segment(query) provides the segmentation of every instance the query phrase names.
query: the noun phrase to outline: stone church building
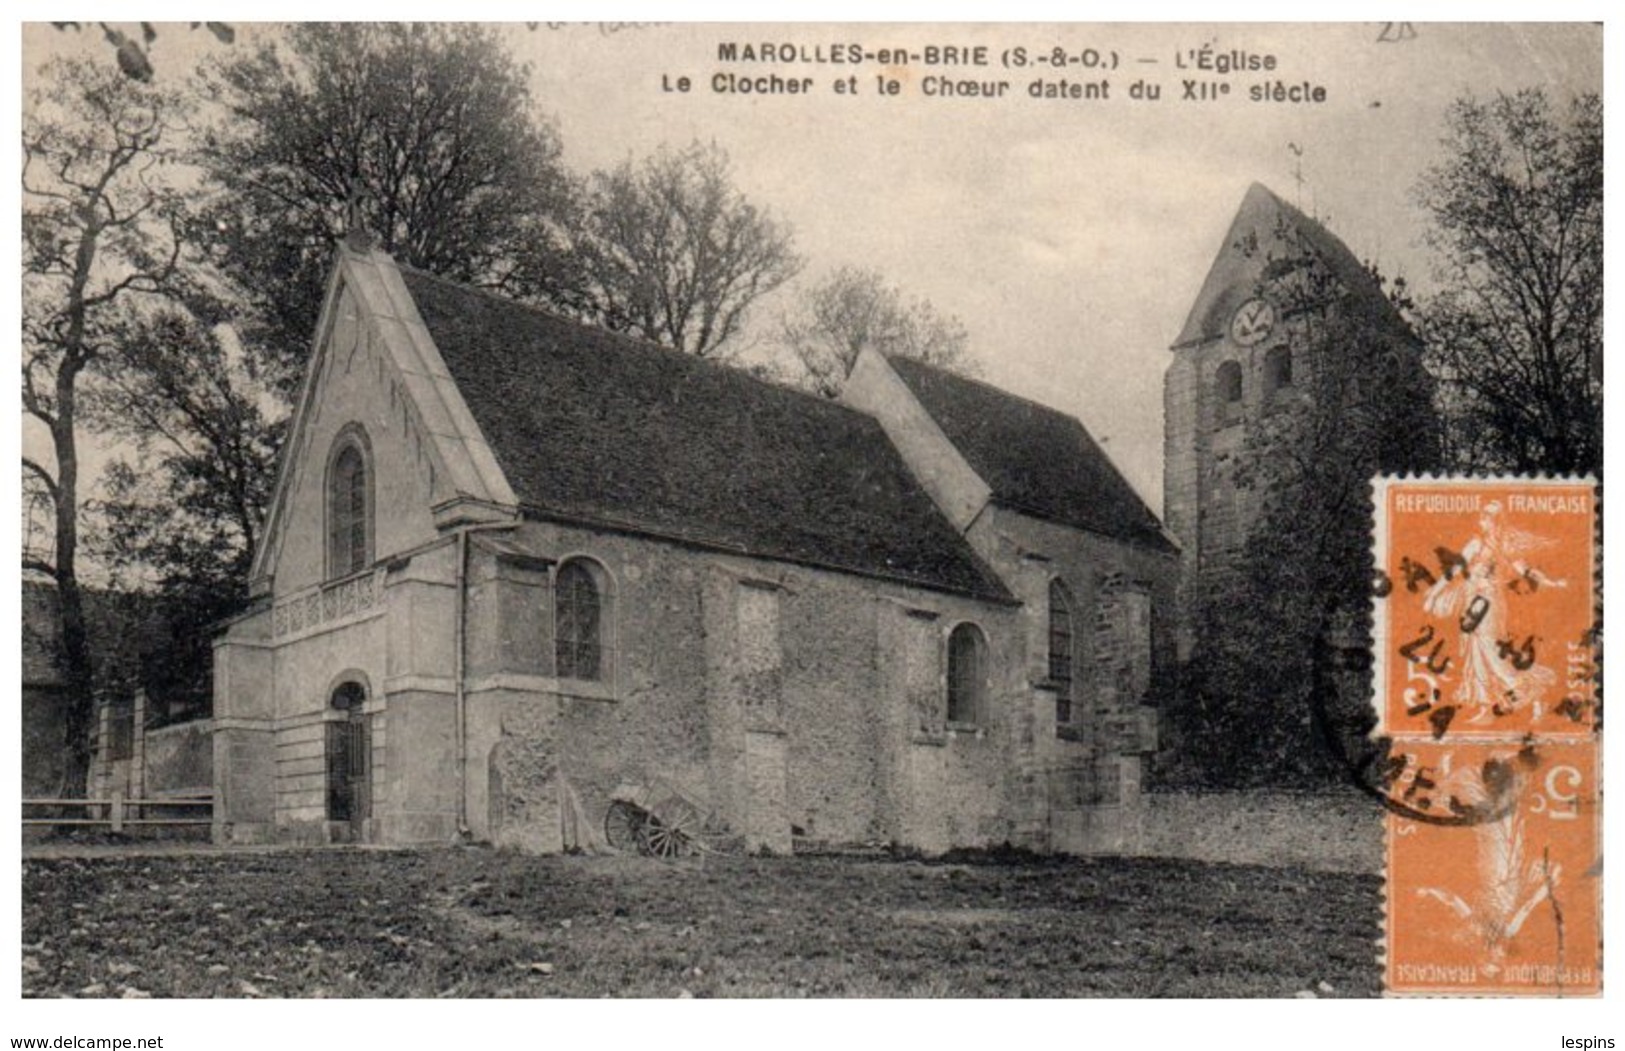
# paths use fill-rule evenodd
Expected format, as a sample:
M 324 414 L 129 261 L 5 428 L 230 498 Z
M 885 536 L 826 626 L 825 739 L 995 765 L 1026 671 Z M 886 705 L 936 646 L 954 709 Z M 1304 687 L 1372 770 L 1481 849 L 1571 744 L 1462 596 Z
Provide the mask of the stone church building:
M 790 850 L 793 837 L 823 843 L 889 842 L 928 850 L 1004 844 L 1085 853 L 1134 845 L 1142 774 L 1173 672 L 1178 547 L 1076 419 L 938 368 L 865 351 L 837 403 L 408 269 L 370 246 L 340 247 L 252 578 L 256 603 L 216 639 L 214 756 L 217 839 L 436 844 L 466 839 L 550 852 L 583 845 L 626 785 L 669 784 L 700 803 L 753 849 Z M 1219 352 L 1189 354 L 1205 390 Z

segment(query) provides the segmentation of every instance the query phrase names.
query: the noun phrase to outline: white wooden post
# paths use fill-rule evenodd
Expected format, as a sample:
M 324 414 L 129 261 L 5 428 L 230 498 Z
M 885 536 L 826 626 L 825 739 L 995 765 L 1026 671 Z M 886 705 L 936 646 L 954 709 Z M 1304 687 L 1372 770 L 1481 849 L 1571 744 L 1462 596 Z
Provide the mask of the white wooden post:
M 122 787 L 114 786 L 110 796 L 110 813 L 111 831 L 116 834 L 121 833 L 123 829 L 124 815 L 124 793 Z

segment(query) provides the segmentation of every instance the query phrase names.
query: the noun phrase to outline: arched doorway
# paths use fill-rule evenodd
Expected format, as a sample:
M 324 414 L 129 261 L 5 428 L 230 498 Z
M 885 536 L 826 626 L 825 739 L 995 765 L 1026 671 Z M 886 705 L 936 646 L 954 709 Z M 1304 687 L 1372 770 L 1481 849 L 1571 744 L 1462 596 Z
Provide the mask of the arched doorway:
M 339 826 L 334 829 L 337 836 L 350 841 L 363 840 L 363 823 L 370 815 L 370 734 L 364 709 L 366 690 L 361 684 L 351 681 L 340 684 L 331 694 L 330 707 L 341 715 L 327 722 L 327 819 Z

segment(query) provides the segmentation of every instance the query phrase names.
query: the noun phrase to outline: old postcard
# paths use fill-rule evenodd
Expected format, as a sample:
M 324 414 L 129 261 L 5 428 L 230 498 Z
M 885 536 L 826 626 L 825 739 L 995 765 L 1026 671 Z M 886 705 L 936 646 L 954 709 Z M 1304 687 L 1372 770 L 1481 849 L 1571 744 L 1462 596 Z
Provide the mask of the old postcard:
M 1533 1045 L 1595 1027 L 1601 964 L 1602 27 L 1583 23 L 257 23 L 35 22 L 22 27 L 22 973 L 30 1024 L 72 1028 L 49 998 L 395 998 L 467 1001 L 496 998 L 1289 999 L 1471 994 L 1576 1000 L 1566 1029 L 1532 1006 Z

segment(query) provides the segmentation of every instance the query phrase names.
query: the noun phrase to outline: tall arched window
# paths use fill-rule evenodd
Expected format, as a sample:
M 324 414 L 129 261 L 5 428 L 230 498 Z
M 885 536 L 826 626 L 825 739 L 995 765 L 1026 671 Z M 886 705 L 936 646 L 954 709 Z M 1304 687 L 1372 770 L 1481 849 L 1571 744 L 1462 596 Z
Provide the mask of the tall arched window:
M 1056 690 L 1056 722 L 1062 725 L 1072 722 L 1074 632 L 1072 602 L 1066 586 L 1059 580 L 1051 581 L 1049 592 L 1050 609 L 1049 621 L 1048 678 Z
M 974 624 L 962 623 L 954 628 L 948 639 L 947 681 L 947 720 L 948 724 L 973 725 L 979 722 L 983 714 L 986 688 L 986 642 L 981 632 Z
M 555 580 L 555 641 L 556 673 L 558 677 L 586 680 L 601 680 L 604 676 L 604 629 L 606 598 L 602 571 L 588 560 L 576 559 L 564 563 L 557 572 Z
M 1293 363 L 1290 348 L 1283 346 L 1272 347 L 1266 354 L 1263 362 L 1264 388 L 1266 396 L 1272 395 L 1279 391 L 1293 386 Z
M 365 434 L 353 426 L 341 433 L 335 443 L 328 470 L 328 577 L 335 578 L 359 572 L 371 563 L 373 518 L 371 473 Z

